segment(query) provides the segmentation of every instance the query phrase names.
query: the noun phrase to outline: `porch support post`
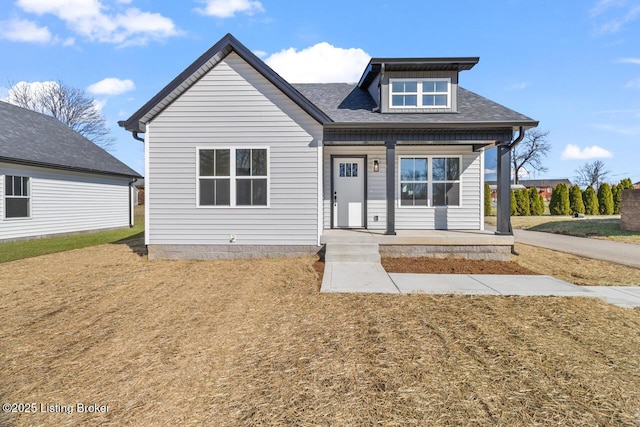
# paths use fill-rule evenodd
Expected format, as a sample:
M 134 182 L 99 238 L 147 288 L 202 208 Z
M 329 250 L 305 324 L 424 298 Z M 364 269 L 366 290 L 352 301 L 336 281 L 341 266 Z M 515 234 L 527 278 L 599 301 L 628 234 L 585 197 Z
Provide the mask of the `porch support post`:
M 504 143 L 497 146 L 497 220 L 496 235 L 512 235 L 510 216 L 510 200 L 511 180 L 510 176 L 511 170 L 511 148 L 508 143 Z
M 387 211 L 386 213 L 387 223 L 386 235 L 396 235 L 395 226 L 395 200 L 396 196 L 395 177 L 396 174 L 395 169 L 395 151 L 396 141 L 385 141 L 386 149 L 386 189 Z

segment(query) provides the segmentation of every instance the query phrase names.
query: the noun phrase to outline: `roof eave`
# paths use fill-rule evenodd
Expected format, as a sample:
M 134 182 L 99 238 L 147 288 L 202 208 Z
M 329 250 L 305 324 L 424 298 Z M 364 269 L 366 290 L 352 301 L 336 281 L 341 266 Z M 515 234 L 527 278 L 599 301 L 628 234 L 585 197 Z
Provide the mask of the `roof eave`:
M 338 129 L 355 128 L 363 128 L 374 129 L 391 128 L 408 129 L 413 128 L 418 129 L 447 129 L 445 128 L 458 129 L 489 128 L 508 128 L 517 129 L 520 127 L 527 129 L 538 127 L 539 121 L 486 121 L 482 122 L 478 121 L 472 122 L 468 121 L 464 122 L 435 122 L 423 123 L 401 122 L 335 122 L 324 125 L 325 127 Z
M 99 170 L 94 169 L 62 165 L 28 160 L 4 157 L 0 156 L 0 161 L 3 162 L 28 166 L 42 167 L 60 170 L 64 170 L 78 172 L 95 174 L 133 178 L 144 178 L 137 173 L 129 174 L 123 173 Z

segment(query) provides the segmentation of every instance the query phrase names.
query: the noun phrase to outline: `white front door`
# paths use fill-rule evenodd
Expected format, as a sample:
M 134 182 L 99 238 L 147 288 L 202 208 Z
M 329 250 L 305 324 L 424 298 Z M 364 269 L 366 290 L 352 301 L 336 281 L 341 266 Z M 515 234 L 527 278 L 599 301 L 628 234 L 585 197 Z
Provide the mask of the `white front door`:
M 332 198 L 333 208 L 333 226 L 337 228 L 361 228 L 365 226 L 365 176 L 366 170 L 365 159 L 361 157 L 333 157 L 333 193 Z

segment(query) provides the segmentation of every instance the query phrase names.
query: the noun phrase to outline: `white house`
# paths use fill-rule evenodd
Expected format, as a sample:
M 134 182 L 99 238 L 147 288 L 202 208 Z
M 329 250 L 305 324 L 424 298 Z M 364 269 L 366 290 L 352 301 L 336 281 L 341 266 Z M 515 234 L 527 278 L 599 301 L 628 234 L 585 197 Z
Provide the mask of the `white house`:
M 473 68 L 479 58 L 373 58 L 357 84 L 289 84 L 229 33 L 128 119 L 119 123 L 139 140 L 144 132 L 146 171 L 146 240 L 150 257 L 191 258 L 226 258 L 240 256 L 276 256 L 317 251 L 324 234 L 333 229 L 358 229 L 388 235 L 415 230 L 483 230 L 483 189 L 484 149 L 499 146 L 502 165 L 527 128 L 538 126 L 536 121 L 458 86 L 460 72 Z M 498 233 L 509 235 L 509 208 L 499 213 Z M 509 169 L 499 175 L 508 187 Z M 514 142 L 514 129 L 521 133 Z
M 3 200 L 0 204 L 0 242 L 94 230 L 133 226 L 132 183 L 141 176 L 108 153 L 54 118 L 0 101 L 0 192 Z

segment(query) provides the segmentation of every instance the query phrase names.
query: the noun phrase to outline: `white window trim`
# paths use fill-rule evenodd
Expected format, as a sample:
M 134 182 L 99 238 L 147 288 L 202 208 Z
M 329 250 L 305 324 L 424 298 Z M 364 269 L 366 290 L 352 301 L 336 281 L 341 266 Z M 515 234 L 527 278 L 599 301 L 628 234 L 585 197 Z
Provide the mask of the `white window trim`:
M 2 193 L 3 197 L 3 207 L 2 220 L 7 221 L 15 221 L 28 220 L 32 219 L 32 176 L 18 175 L 6 174 L 1 177 L 3 181 Z M 6 176 L 10 176 L 24 178 L 28 178 L 28 196 L 7 196 L 6 193 Z M 20 217 L 7 217 L 7 198 L 16 198 L 28 199 L 28 216 Z
M 270 150 L 269 146 L 245 145 L 232 147 L 228 146 L 198 146 L 195 151 L 196 163 L 196 177 L 195 181 L 196 197 L 196 209 L 263 209 L 270 208 L 270 177 L 271 173 Z M 200 150 L 230 150 L 230 177 L 230 205 L 200 205 L 200 189 L 199 184 L 201 178 L 207 179 L 226 178 L 226 176 L 220 177 L 200 177 Z M 249 176 L 237 177 L 235 164 L 236 150 L 240 149 L 262 149 L 266 150 L 267 158 L 267 176 Z M 267 181 L 267 205 L 236 205 L 237 196 L 236 191 L 236 179 L 266 179 Z
M 388 90 L 389 95 L 388 100 L 389 108 L 397 110 L 406 109 L 451 109 L 451 78 L 428 78 L 393 78 L 389 79 Z M 393 106 L 393 82 L 417 82 L 417 106 Z M 422 95 L 442 95 L 447 94 L 447 106 L 426 105 L 422 105 Z M 447 92 L 429 92 L 425 93 L 422 89 L 423 85 L 423 81 L 427 81 L 434 82 L 443 81 L 447 82 Z M 413 92 L 403 92 L 398 94 L 413 94 Z
M 462 155 L 435 155 L 413 154 L 404 154 L 397 157 L 397 180 L 396 203 L 396 207 L 402 209 L 434 209 L 438 208 L 457 209 L 463 207 L 463 182 L 462 159 Z M 421 181 L 404 181 L 400 178 L 402 173 L 401 166 L 401 159 L 422 158 L 427 159 L 427 180 L 428 202 L 427 206 L 418 206 L 402 205 L 401 194 L 402 187 L 401 182 L 423 182 Z M 459 159 L 460 171 L 460 175 L 458 180 L 434 181 L 432 173 L 433 169 L 433 158 L 455 158 Z M 459 205 L 441 205 L 435 206 L 432 204 L 433 194 L 433 183 L 459 183 L 460 187 L 459 201 Z

